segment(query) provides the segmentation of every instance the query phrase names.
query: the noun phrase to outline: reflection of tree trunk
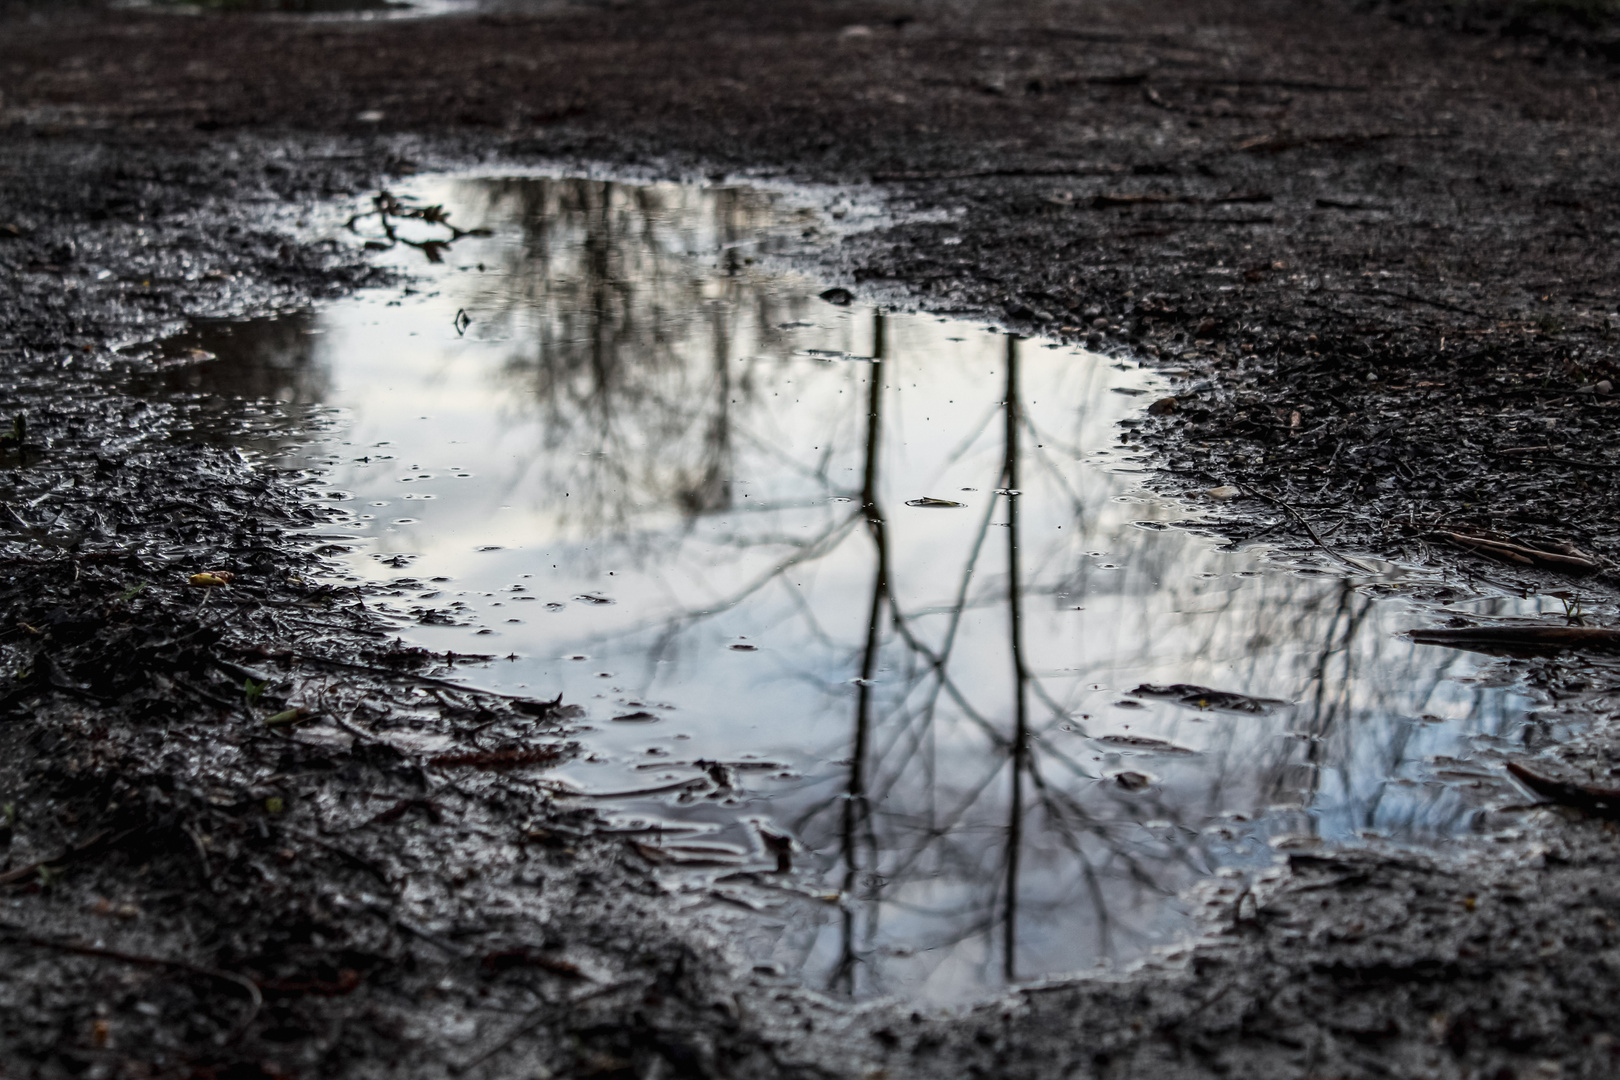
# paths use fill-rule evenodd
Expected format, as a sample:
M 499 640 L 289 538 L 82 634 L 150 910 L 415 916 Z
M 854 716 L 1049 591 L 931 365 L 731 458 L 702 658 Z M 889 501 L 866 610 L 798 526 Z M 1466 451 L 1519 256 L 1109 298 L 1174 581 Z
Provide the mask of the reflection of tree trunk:
M 1355 714 L 1355 643 L 1363 623 L 1371 611 L 1371 604 L 1363 603 L 1357 608 L 1358 595 L 1351 580 L 1345 579 L 1340 584 L 1337 607 L 1329 624 L 1313 674 L 1316 686 L 1311 713 L 1305 722 L 1304 785 L 1291 789 L 1286 785 L 1295 779 L 1286 765 L 1268 784 L 1271 801 L 1276 802 L 1292 797 L 1303 807 L 1312 806 L 1319 797 L 1323 770 L 1329 762 L 1328 740 L 1343 715 L 1353 718 Z M 1343 678 L 1336 688 L 1329 687 L 1329 670 L 1335 653 L 1342 653 Z M 1303 826 L 1314 834 L 1321 825 L 1318 816 L 1308 814 Z M 1343 622 L 1342 640 L 1335 645 L 1335 633 Z M 1381 787 L 1374 797 L 1374 806 L 1382 794 Z
M 868 417 L 862 492 L 862 512 L 876 549 L 877 563 L 872 589 L 857 692 L 856 714 L 849 776 L 841 823 L 841 843 L 844 866 L 841 956 L 832 980 L 835 988 L 852 995 L 855 990 L 855 911 L 852 902 L 859 875 L 858 836 L 868 814 L 866 779 L 872 704 L 872 685 L 879 658 L 884 598 L 888 588 L 888 541 L 878 499 L 879 466 L 881 447 L 881 415 L 885 342 L 885 319 L 881 312 L 874 316 L 873 364 L 869 368 Z
M 1009 636 L 1016 687 L 1014 704 L 1015 722 L 1010 752 L 1012 768 L 1007 840 L 1003 958 L 1004 977 L 1009 981 L 1016 979 L 1017 907 L 1023 824 L 1023 779 L 1027 764 L 1028 709 L 1027 704 L 1028 675 L 1022 651 L 1022 597 L 1020 579 L 1018 495 L 1005 495 L 1008 511 L 1008 594 L 1010 619 Z M 1019 491 L 1019 432 L 1022 420 L 1019 399 L 1019 375 L 1018 337 L 1008 335 L 1006 355 L 1007 366 L 1006 399 L 1004 403 L 1005 435 L 1003 480 L 1009 492 Z
M 715 409 L 705 430 L 702 448 L 702 472 L 696 483 L 677 493 L 683 510 L 692 515 L 711 513 L 729 508 L 731 501 L 731 488 L 726 482 L 730 452 L 730 398 L 732 387 L 728 358 L 730 353 L 729 312 L 725 305 L 714 305 L 711 321 L 714 373 Z
M 589 284 L 590 355 L 599 425 L 597 444 L 598 450 L 607 443 L 612 421 L 610 389 L 614 381 L 612 368 L 616 366 L 617 352 L 611 341 L 613 327 L 612 260 L 616 243 L 613 226 L 610 194 L 604 190 L 593 208 L 587 203 L 583 262 Z
M 487 339 L 522 326 L 531 342 L 509 357 L 502 374 L 527 390 L 542 433 L 542 450 L 532 457 L 533 487 L 569 497 L 560 509 L 582 528 L 611 534 L 648 509 L 669 508 L 689 519 L 731 510 L 743 503 L 730 482 L 738 437 L 748 438 L 756 388 L 736 357 L 751 351 L 788 355 L 792 342 L 771 328 L 800 301 L 757 287 L 740 252 L 776 217 L 768 199 L 743 191 L 682 193 L 596 181 L 513 181 L 491 186 L 484 220 L 515 219 L 523 224 L 523 247 L 513 251 L 499 286 L 479 289 L 469 303 Z M 731 275 L 722 277 L 692 259 L 717 243 Z

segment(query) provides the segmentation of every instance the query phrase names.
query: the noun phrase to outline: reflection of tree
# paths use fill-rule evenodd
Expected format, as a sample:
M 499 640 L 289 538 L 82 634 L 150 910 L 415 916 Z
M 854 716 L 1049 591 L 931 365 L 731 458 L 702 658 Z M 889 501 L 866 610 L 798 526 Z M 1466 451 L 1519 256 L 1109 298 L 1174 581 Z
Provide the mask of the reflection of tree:
M 1407 719 L 1443 694 L 1444 676 L 1408 643 L 1388 640 L 1370 618 L 1374 599 L 1350 584 L 1279 574 L 1232 587 L 1168 586 L 1181 544 L 1146 544 L 1132 553 L 1124 570 L 1104 574 L 1062 548 L 1038 552 L 1028 567 L 1018 489 L 1035 474 L 1063 476 L 1052 457 L 1075 444 L 1038 429 L 1023 407 L 1019 342 L 1009 337 L 995 486 L 1005 490 L 980 520 L 945 603 L 906 602 L 882 495 L 886 385 L 899 386 L 897 359 L 880 314 L 873 319 L 875 365 L 866 382 L 859 507 L 853 518 L 837 517 L 771 569 L 700 611 L 671 616 L 656 637 L 658 656 L 692 626 L 786 581 L 785 575 L 843 550 L 860 523 L 871 542 L 860 642 L 831 667 L 844 678 L 819 676 L 809 660 L 803 677 L 833 696 L 851 694 L 853 711 L 844 772 L 826 772 L 776 803 L 777 813 L 837 881 L 844 902 L 833 929 L 837 945 L 816 970 L 829 989 L 851 996 L 883 991 L 890 965 L 910 963 L 887 952 L 897 922 L 900 936 L 923 950 L 969 950 L 985 971 L 1009 980 L 1055 963 L 1039 943 L 1057 926 L 1084 926 L 1090 943 L 1065 942 L 1063 956 L 1136 955 L 1154 941 L 1155 916 L 1178 890 L 1224 855 L 1200 834 L 1229 807 L 1294 806 L 1299 811 L 1235 845 L 1266 853 L 1267 830 L 1312 828 L 1316 813 L 1354 817 L 1353 827 L 1406 825 L 1446 831 L 1465 806 L 1387 806 L 1382 778 L 1398 775 L 1424 753 Z M 1219 732 L 1196 757 L 1149 759 L 1166 777 L 1146 790 L 1127 790 L 1078 760 L 1076 737 L 1063 734 L 1085 702 L 1084 686 L 1125 664 L 1151 668 L 1156 654 L 1231 660 L 1238 685 L 1265 686 L 1276 679 L 1253 666 L 1295 641 L 1301 703 L 1284 718 L 1203 719 L 1198 727 Z M 1095 656 L 1076 656 L 1067 672 L 1041 671 L 1030 662 L 1026 606 L 1064 593 L 1164 598 L 1167 610 L 1191 609 L 1209 617 L 1163 623 L 1145 612 Z M 963 620 L 1002 608 L 1012 676 L 1000 695 L 960 655 Z M 800 593 L 783 587 L 804 622 L 798 641 L 841 648 Z M 1055 486 L 1081 525 L 1107 496 L 1065 482 Z M 989 567 L 996 546 L 984 543 L 993 524 L 1008 529 L 1001 567 Z M 745 532 L 737 542 L 778 545 L 782 538 Z M 815 940 L 809 940 L 800 963 L 811 966 Z M 1341 778 L 1328 791 L 1319 782 L 1327 773 Z M 931 590 L 947 591 L 937 566 Z M 1505 719 L 1480 713 L 1482 727 Z
M 741 354 L 788 355 L 788 342 L 776 325 L 797 315 L 805 302 L 757 286 L 750 254 L 780 216 L 765 197 L 738 189 L 631 187 L 586 180 L 525 180 L 484 184 L 485 215 L 522 222 L 522 244 L 510 250 L 501 288 L 481 290 L 466 304 L 475 317 L 474 332 L 509 339 L 515 344 L 503 377 L 522 392 L 525 412 L 539 414 L 547 452 L 533 456 L 535 472 L 521 480 L 529 489 L 570 493 L 560 510 L 590 532 L 618 529 L 633 514 L 661 506 L 686 516 L 718 512 L 734 505 L 730 479 L 736 443 L 769 443 L 732 420 L 770 389 L 750 369 L 733 378 L 731 368 Z
M 1022 456 L 1018 340 L 1007 338 L 1002 459 L 997 482 L 1007 516 L 1006 581 L 999 594 L 1006 605 L 1012 680 L 1010 731 L 973 708 L 950 674 L 952 654 L 990 519 L 981 521 L 940 649 L 930 648 L 893 591 L 887 526 L 879 498 L 884 382 L 896 379 L 895 363 L 884 347 L 884 317 L 877 315 L 874 328 L 874 355 L 887 365 L 869 379 L 861 509 L 873 542 L 874 567 L 863 644 L 858 653 L 849 771 L 839 798 L 816 803 L 794 821 L 794 829 L 812 850 L 828 851 L 817 830 L 827 808 L 839 807 L 836 847 L 845 905 L 840 915 L 838 956 L 828 977 L 829 988 L 851 996 L 882 987 L 879 914 L 887 906 L 922 910 L 905 896 L 911 884 L 947 878 L 982 896 L 934 913 L 943 925 L 927 944 L 936 948 L 979 939 L 989 944 L 999 926 L 1002 977 L 1011 980 L 1018 974 L 1021 863 L 1029 808 L 1024 783 L 1033 782 L 1043 828 L 1079 869 L 1100 932 L 1107 934 L 1110 900 L 1103 891 L 1095 847 L 1107 848 L 1103 869 L 1122 864 L 1130 881 L 1161 893 L 1169 889 L 1146 859 L 1082 801 L 1045 783 L 1038 761 L 1040 744 L 1032 738 L 1029 699 L 1034 677 L 1026 666 L 1023 638 L 1023 599 L 1018 506 Z M 979 773 L 953 790 L 938 789 L 936 724 L 940 694 L 951 697 L 990 744 L 975 756 Z M 906 665 L 900 688 L 879 712 L 877 673 L 882 663 Z M 1001 828 L 990 825 L 998 797 L 996 779 L 1008 776 Z M 1072 760 L 1053 749 L 1051 761 L 1072 775 L 1079 770 Z M 920 812 L 904 804 L 920 794 L 927 802 Z M 874 748 L 874 734 L 885 727 L 889 737 Z
M 1391 827 L 1449 830 L 1468 808 L 1429 788 L 1386 785 L 1433 750 L 1410 716 L 1446 704 L 1457 713 L 1456 690 L 1418 649 L 1383 636 L 1369 593 L 1347 584 L 1280 572 L 1244 582 L 1200 579 L 1177 560 L 1219 559 L 1201 546 L 1127 528 L 1107 538 L 1117 569 L 1078 554 L 1118 489 L 1114 481 L 1072 463 L 1099 435 L 1082 409 L 1040 410 L 1033 399 L 1091 402 L 1106 394 L 1104 365 L 1072 364 L 1057 377 L 1005 338 L 1003 383 L 983 387 L 997 401 L 938 467 L 974 470 L 970 484 L 1040 494 L 989 498 L 983 510 L 900 510 L 890 461 L 906 437 L 900 375 L 949 358 L 905 354 L 904 321 L 873 315 L 871 363 L 786 364 L 791 345 L 775 327 L 800 315 L 802 303 L 753 275 L 744 241 L 775 219 L 767 202 L 740 192 L 624 188 L 588 181 L 516 181 L 473 187 L 456 203 L 522 224 L 521 243 L 464 295 L 474 335 L 508 342 L 500 378 L 537 434 L 512 485 L 537 494 L 591 547 L 613 550 L 671 593 L 662 613 L 615 633 L 602 651 L 644 658 L 650 688 L 662 662 L 698 645 L 700 625 L 754 604 L 787 643 L 784 679 L 807 688 L 790 719 L 835 714 L 839 741 L 771 806 L 843 899 L 838 916 L 782 946 L 818 984 L 858 997 L 951 962 L 993 982 L 1145 950 L 1179 888 L 1220 861 L 1269 860 L 1272 833 Z M 1149 681 L 1188 681 L 1195 666 L 1228 689 L 1291 694 L 1301 703 L 1276 717 L 1193 717 L 1162 705 L 1142 714 L 1154 735 L 1198 745 L 1195 756 L 1117 749 L 1109 717 L 1080 719 L 1127 670 Z M 1043 621 L 1080 598 L 1114 613 L 1091 630 L 1042 633 Z M 934 513 L 953 523 L 948 558 L 914 549 L 905 524 Z M 795 586 L 819 567 L 847 578 L 823 596 Z M 1217 834 L 1223 811 L 1258 809 L 1265 817 Z M 1122 786 L 1115 767 L 1159 774 L 1156 782 Z M 1474 726 L 1501 724 L 1482 697 L 1471 704 Z M 735 487 L 740 473 L 771 478 L 770 491 Z M 917 960 L 894 954 L 897 941 L 935 952 Z M 1066 531 L 1041 532 L 1055 503 Z
M 878 848 L 877 838 L 869 832 L 871 817 L 866 786 L 874 685 L 883 637 L 882 610 L 889 591 L 889 545 L 878 490 L 882 442 L 883 370 L 875 367 L 868 381 L 866 412 L 867 427 L 860 506 L 875 552 L 875 564 L 856 692 L 856 703 L 846 800 L 842 805 L 840 840 L 844 870 L 842 892 L 845 897 L 856 897 L 860 868 L 860 849 L 863 839 L 872 850 Z M 857 955 L 854 906 L 846 905 L 842 912 L 842 945 L 832 984 L 847 995 L 855 992 Z M 884 315 L 874 315 L 874 364 L 885 362 Z
M 776 620 L 788 678 L 807 688 L 790 719 L 835 714 L 838 742 L 771 806 L 843 899 L 837 917 L 781 945 L 820 986 L 861 997 L 952 963 L 992 982 L 1144 951 L 1177 890 L 1219 862 L 1269 862 L 1271 835 L 1285 831 L 1344 837 L 1357 829 L 1450 830 L 1470 812 L 1453 790 L 1416 782 L 1435 743 L 1412 716 L 1449 712 L 1488 732 L 1509 718 L 1479 691 L 1470 702 L 1430 654 L 1384 634 L 1371 592 L 1347 582 L 1277 572 L 1243 582 L 1199 578 L 1177 560 L 1219 560 L 1201 546 L 1127 528 L 1109 535 L 1099 526 L 1118 485 L 1072 462 L 1102 437 L 1083 408 L 1039 409 L 1034 399 L 1087 403 L 1107 395 L 1104 365 L 1073 363 L 1058 377 L 1015 338 L 1004 338 L 1002 380 L 975 378 L 991 404 L 937 465 L 1003 491 L 978 510 L 903 510 L 892 459 L 907 437 L 902 380 L 950 360 L 907 353 L 904 319 L 872 316 L 870 362 L 786 363 L 792 346 L 777 324 L 799 318 L 808 302 L 754 277 L 744 242 L 776 220 L 769 203 L 741 192 L 624 188 L 588 181 L 517 181 L 471 186 L 455 198 L 458 217 L 522 222 L 521 240 L 464 295 L 473 335 L 501 340 L 506 359 L 499 377 L 524 417 L 526 471 L 507 482 L 544 499 L 586 541 L 688 585 L 650 622 L 615 634 L 614 652 L 644 656 L 651 687 L 660 661 L 696 647 L 698 627 L 748 603 Z M 312 362 L 307 319 L 287 318 L 237 327 L 202 325 L 176 346 L 229 358 L 153 371 L 153 391 L 298 401 L 319 399 L 325 374 Z M 1299 704 L 1275 717 L 1193 717 L 1162 705 L 1141 714 L 1153 735 L 1198 746 L 1196 756 L 1119 749 L 1092 685 L 1127 689 L 1120 672 L 1140 672 L 1142 681 L 1188 681 L 1195 666 L 1227 689 L 1289 694 Z M 1044 631 L 1054 614 L 1078 601 L 1110 612 L 1089 629 Z M 905 530 L 916 519 L 948 525 L 954 547 L 937 557 Z M 793 584 L 821 566 L 853 577 L 819 595 Z M 1105 535 L 1116 570 L 1077 551 L 1080 537 Z M 1159 777 L 1130 789 L 1112 779 L 1117 767 Z M 735 486 L 739 473 L 772 478 L 770 490 Z M 1230 822 L 1223 812 L 1259 808 L 1262 821 Z M 1042 532 L 1055 504 L 1065 532 Z M 921 959 L 896 954 L 897 942 L 922 948 Z
M 1019 864 L 1023 841 L 1024 800 L 1023 779 L 1029 764 L 1028 689 L 1030 682 L 1023 651 L 1023 621 L 1018 519 L 1020 475 L 1019 434 L 1023 419 L 1020 403 L 1018 337 L 1008 335 L 1006 360 L 1007 374 L 1004 414 L 1004 457 L 1002 482 L 1006 495 L 1008 522 L 1007 566 L 1010 646 L 1015 687 L 1013 696 L 1014 722 L 1010 747 L 1011 789 L 1008 805 L 1006 872 L 1004 899 L 1003 976 L 1010 982 L 1017 977 L 1017 916 L 1019 892 Z

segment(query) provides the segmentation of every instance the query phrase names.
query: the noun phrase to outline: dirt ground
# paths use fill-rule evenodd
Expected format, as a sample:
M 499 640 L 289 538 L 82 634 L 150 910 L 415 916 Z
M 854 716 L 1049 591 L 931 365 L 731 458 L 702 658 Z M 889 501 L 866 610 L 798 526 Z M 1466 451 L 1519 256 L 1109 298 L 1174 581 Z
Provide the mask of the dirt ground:
M 888 216 L 829 245 L 815 271 L 887 303 L 966 314 L 1156 360 L 1178 388 L 1122 439 L 1142 447 L 1171 494 L 1234 486 L 1226 533 L 1442 567 L 1498 588 L 1568 589 L 1598 630 L 1613 624 L 1620 545 L 1611 430 L 1619 399 L 1616 224 L 1620 32 L 1601 4 L 1186 0 L 930 2 L 565 2 L 439 19 L 340 21 L 0 1 L 0 412 L 25 418 L 0 440 L 0 657 L 0 1077 L 1286 1077 L 1593 1078 L 1620 1075 L 1620 839 L 1615 826 L 1617 676 L 1600 657 L 1553 651 L 1503 668 L 1584 727 L 1579 740 L 1525 755 L 1531 785 L 1557 802 L 1511 842 L 1464 842 L 1442 856 L 1391 851 L 1299 856 L 1259 894 L 1208 887 L 1208 939 L 1135 971 L 1024 988 L 959 1017 L 887 1002 L 854 1009 L 742 967 L 702 920 L 676 913 L 628 842 L 547 798 L 543 766 L 574 752 L 568 705 L 472 695 L 441 680 L 456 661 L 390 646 L 355 593 L 312 583 L 313 560 L 287 533 L 314 514 L 288 479 L 175 435 L 177 411 L 133 394 L 138 365 L 114 350 L 176 330 L 188 317 L 288 310 L 385 279 L 355 248 L 297 240 L 299 218 L 421 170 L 537 166 L 648 176 L 840 184 Z M 403 721 L 437 724 L 460 748 L 427 759 L 400 751 L 386 732 Z M 225 588 L 187 584 L 214 567 L 236 574 Z M 311 723 L 266 722 L 302 707 Z

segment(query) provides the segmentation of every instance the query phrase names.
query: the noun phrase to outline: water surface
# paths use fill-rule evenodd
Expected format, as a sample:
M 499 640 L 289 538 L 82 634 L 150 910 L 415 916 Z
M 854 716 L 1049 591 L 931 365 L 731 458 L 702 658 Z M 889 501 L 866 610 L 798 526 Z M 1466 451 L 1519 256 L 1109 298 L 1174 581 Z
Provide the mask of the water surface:
M 1502 823 L 1490 808 L 1512 800 L 1491 763 L 1496 748 L 1538 730 L 1525 698 L 1481 679 L 1477 660 L 1397 636 L 1422 618 L 1401 596 L 1401 571 L 1352 579 L 1321 563 L 1224 548 L 1192 511 L 1148 497 L 1118 436 L 1165 387 L 1136 365 L 976 325 L 845 302 L 773 261 L 817 228 L 816 215 L 752 191 L 528 179 L 422 182 L 405 208 L 442 204 L 467 235 L 422 220 L 365 218 L 354 226 L 387 259 L 422 276 L 412 289 L 369 293 L 302 316 L 197 327 L 146 378 L 148 392 L 181 401 L 196 435 L 216 437 L 227 414 L 232 439 L 317 477 L 319 497 L 343 513 L 325 549 L 413 644 L 510 658 L 459 672 L 468 683 L 582 704 L 588 754 L 551 774 L 611 813 L 693 904 L 717 905 L 766 968 L 829 993 L 963 999 L 1007 982 L 1128 960 L 1182 939 L 1192 922 L 1181 893 L 1197 880 L 1231 878 L 1229 896 L 1288 851 L 1369 840 L 1421 845 Z M 1468 593 L 1473 615 L 1530 613 L 1540 601 Z M 244 427 L 235 398 L 255 400 Z

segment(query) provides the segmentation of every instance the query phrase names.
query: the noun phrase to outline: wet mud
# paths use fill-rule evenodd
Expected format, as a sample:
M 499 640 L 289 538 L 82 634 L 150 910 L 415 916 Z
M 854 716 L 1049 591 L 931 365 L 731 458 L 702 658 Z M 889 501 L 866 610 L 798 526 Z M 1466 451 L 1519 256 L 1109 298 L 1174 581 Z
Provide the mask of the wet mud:
M 297 22 L 21 4 L 5 7 L 0 65 L 0 343 L 6 371 L 4 582 L 0 1042 L 4 1076 L 1606 1076 L 1616 1069 L 1615 963 L 1620 942 L 1607 641 L 1613 610 L 1613 270 L 1606 217 L 1616 94 L 1598 23 L 1455 20 L 1439 8 L 1169 2 L 1120 5 L 594 5 L 438 19 Z M 396 643 L 366 590 L 325 585 L 319 509 L 263 449 L 331 428 L 319 392 L 284 394 L 293 377 L 207 386 L 222 317 L 284 312 L 293 338 L 311 302 L 409 278 L 339 234 L 364 197 L 422 171 L 524 168 L 814 183 L 829 222 L 799 266 L 871 302 L 965 315 L 1156 363 L 1171 387 L 1125 435 L 1166 492 L 1208 509 L 1216 530 L 1339 566 L 1385 557 L 1451 577 L 1427 596 L 1493 655 L 1492 678 L 1538 697 L 1543 731 L 1508 757 L 1528 802 L 1560 803 L 1486 836 L 1423 852 L 1376 840 L 1350 851 L 1285 851 L 1263 881 L 1208 880 L 1191 893 L 1205 938 L 1126 971 L 1022 987 L 955 1015 L 903 1000 L 853 1007 L 740 957 L 712 913 L 674 905 L 642 838 L 558 796 L 551 773 L 583 746 L 575 701 L 467 689 L 457 669 L 482 661 Z M 1479 590 L 1565 596 L 1567 615 L 1529 619 L 1521 641 L 1456 604 Z M 1164 706 L 1206 688 L 1163 681 L 1139 692 Z M 188 329 L 166 356 L 129 349 Z

